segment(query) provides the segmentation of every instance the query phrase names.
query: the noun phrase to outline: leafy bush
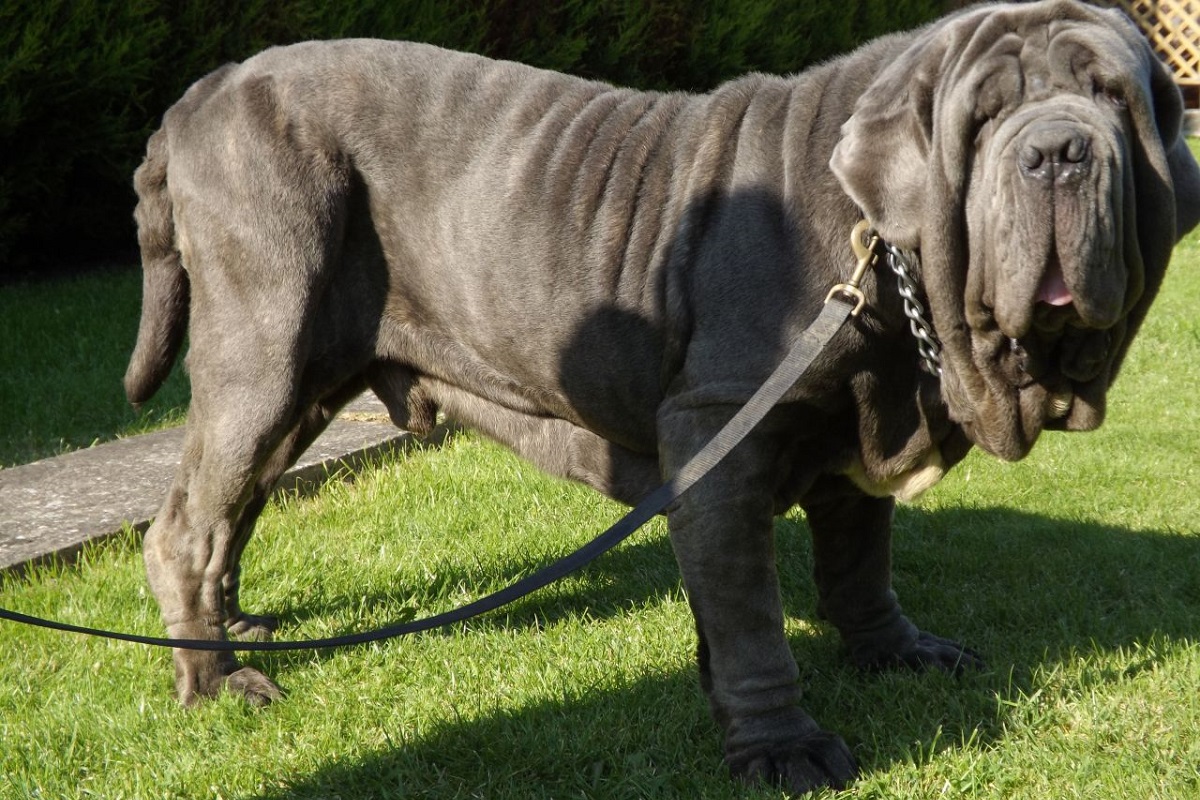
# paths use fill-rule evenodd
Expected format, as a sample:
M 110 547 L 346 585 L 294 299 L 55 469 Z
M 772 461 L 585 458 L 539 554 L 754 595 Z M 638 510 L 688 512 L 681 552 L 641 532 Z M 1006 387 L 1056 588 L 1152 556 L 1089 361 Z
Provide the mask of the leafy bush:
M 0 215 L 0 279 L 30 272 L 58 261 L 77 262 L 131 250 L 133 244 L 131 172 L 140 159 L 143 143 L 163 112 L 192 81 L 225 61 L 242 59 L 268 45 L 308 39 L 353 36 L 414 39 L 641 87 L 703 89 L 744 71 L 792 72 L 885 31 L 913 26 L 938 14 L 943 0 L 864 0 L 809 2 L 790 0 L 579 0 L 433 0 L 337 2 L 326 0 L 125 0 L 117 4 L 100 0 L 0 0 Z
M 106 207 L 117 198 L 113 187 L 128 183 L 129 155 L 140 147 L 147 111 L 138 103 L 150 85 L 155 66 L 153 52 L 165 26 L 153 16 L 154 2 L 105 3 L 100 0 L 48 0 L 38 3 L 7 3 L 0 12 L 0 81 L 0 152 L 5 153 L 0 172 L 0 261 L 22 234 L 36 233 L 47 239 L 90 238 Z

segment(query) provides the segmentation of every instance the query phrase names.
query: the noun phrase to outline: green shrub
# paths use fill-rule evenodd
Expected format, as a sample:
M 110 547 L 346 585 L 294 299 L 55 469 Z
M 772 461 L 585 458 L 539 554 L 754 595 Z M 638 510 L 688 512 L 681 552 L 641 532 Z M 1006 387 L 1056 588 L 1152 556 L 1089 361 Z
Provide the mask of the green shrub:
M 306 39 L 363 36 L 419 40 L 645 88 L 705 89 L 745 71 L 791 72 L 845 50 L 884 31 L 914 26 L 937 15 L 944 0 L 864 0 L 812 2 L 793 0 L 579 0 L 434 0 L 335 2 L 328 0 L 124 0 L 116 3 L 103 0 L 0 0 L 0 215 L 0 280 L 60 261 L 78 261 L 130 250 L 133 244 L 131 173 L 140 159 L 144 141 L 164 111 L 190 83 L 223 62 L 242 59 L 268 45 Z
M 156 4 L 145 0 L 114 3 L 91 0 L 47 0 L 37 3 L 6 3 L 0 13 L 0 152 L 5 153 L 0 168 L 0 262 L 20 235 L 34 231 L 46 238 L 104 236 L 93 227 L 113 198 L 112 187 L 128 183 L 129 154 L 139 147 L 147 111 L 141 104 L 155 70 L 153 54 L 164 25 L 152 15 Z

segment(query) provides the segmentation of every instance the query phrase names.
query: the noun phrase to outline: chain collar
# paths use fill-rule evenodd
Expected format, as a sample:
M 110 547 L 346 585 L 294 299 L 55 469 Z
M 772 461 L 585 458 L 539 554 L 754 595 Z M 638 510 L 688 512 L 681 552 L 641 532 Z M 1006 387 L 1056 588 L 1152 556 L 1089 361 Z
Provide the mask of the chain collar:
M 940 353 L 941 345 L 926 314 L 926 309 L 917 297 L 921 289 L 912 275 L 912 262 L 916 256 L 883 241 L 887 264 L 897 277 L 898 291 L 903 300 L 905 316 L 909 319 L 910 332 L 915 337 L 923 368 L 932 375 L 940 376 L 942 372 Z
M 882 255 L 897 278 L 899 293 L 903 300 L 904 312 L 909 321 L 910 331 L 916 340 L 922 368 L 932 375 L 940 377 L 942 373 L 940 343 L 926 314 L 926 309 L 919 299 L 920 287 L 912 274 L 913 264 L 917 259 L 916 254 L 901 249 L 883 240 L 866 219 L 860 219 L 851 232 L 851 247 L 858 261 L 852 275 L 846 282 L 835 285 L 828 293 L 825 304 L 837 296 L 851 305 L 850 316 L 857 316 L 866 305 L 866 298 L 860 288 L 860 283 L 866 272 L 877 263 Z

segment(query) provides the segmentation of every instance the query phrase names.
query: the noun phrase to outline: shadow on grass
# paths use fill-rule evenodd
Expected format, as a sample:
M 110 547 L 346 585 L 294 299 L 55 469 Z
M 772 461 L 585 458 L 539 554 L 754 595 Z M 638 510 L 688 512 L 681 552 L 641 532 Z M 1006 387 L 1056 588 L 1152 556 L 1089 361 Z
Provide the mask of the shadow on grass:
M 884 770 L 948 747 L 981 747 L 1003 735 L 1005 701 L 1029 690 L 1038 670 L 1090 652 L 1104 653 L 1162 638 L 1187 641 L 1200 635 L 1200 541 L 1190 537 L 1037 516 L 1001 508 L 937 510 L 903 508 L 896 517 L 896 587 L 910 616 L 924 627 L 973 645 L 988 657 L 990 670 L 956 680 L 940 675 L 858 674 L 840 658 L 835 636 L 822 624 L 817 633 L 792 636 L 806 691 L 806 707 L 821 723 L 843 734 L 858 753 L 864 771 Z M 696 686 L 694 670 L 681 670 L 614 687 L 582 687 L 558 701 L 471 720 L 449 720 L 418 736 L 395 735 L 389 747 L 349 758 L 333 753 L 321 770 L 289 780 L 289 787 L 257 794 L 258 800 L 295 800 L 320 797 L 509 796 L 742 796 L 747 790 L 729 786 L 720 758 L 719 735 Z M 590 567 L 601 588 L 584 596 L 579 589 L 541 595 L 475 625 L 538 626 L 586 609 L 593 616 L 619 615 L 629 604 L 648 603 L 678 589 L 678 578 L 665 537 L 641 537 Z M 804 522 L 786 518 L 777 528 L 788 615 L 812 620 L 811 554 Z

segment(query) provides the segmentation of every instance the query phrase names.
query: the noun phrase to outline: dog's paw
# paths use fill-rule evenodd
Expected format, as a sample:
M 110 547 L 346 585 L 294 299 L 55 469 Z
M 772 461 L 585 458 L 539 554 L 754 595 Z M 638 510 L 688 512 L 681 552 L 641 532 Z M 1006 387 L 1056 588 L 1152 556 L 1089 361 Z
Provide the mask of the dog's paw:
M 746 782 L 763 782 L 783 789 L 794 796 L 825 788 L 841 789 L 858 776 L 857 763 L 852 753 L 841 737 L 827 731 L 818 731 L 793 742 L 777 744 L 727 760 L 734 776 Z
M 226 677 L 225 686 L 228 691 L 240 696 L 253 706 L 265 706 L 272 702 L 282 699 L 283 695 L 281 689 L 260 671 L 250 667 L 241 667 Z
M 225 626 L 229 638 L 240 641 L 267 641 L 271 640 L 280 623 L 278 617 L 240 613 L 237 617 L 226 621 Z
M 283 697 L 281 690 L 261 672 L 251 667 L 244 667 L 229 653 L 188 650 L 175 650 L 176 679 L 176 696 L 185 707 L 193 707 L 203 700 L 215 698 L 224 690 L 240 696 L 253 706 L 263 706 Z
M 958 675 L 968 670 L 978 671 L 986 668 L 984 660 L 977 652 L 954 641 L 921 631 L 913 643 L 900 651 L 879 655 L 859 662 L 859 666 L 869 670 L 908 669 L 917 671 L 936 670 Z

